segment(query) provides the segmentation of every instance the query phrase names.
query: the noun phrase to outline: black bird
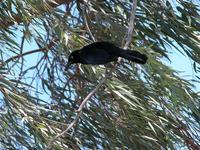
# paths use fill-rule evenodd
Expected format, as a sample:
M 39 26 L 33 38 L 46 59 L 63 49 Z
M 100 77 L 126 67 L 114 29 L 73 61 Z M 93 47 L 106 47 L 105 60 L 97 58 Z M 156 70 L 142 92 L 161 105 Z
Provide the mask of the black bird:
M 74 51 L 69 55 L 68 62 L 66 68 L 67 69 L 71 64 L 76 63 L 86 64 L 97 65 L 105 64 L 112 61 L 117 61 L 119 56 L 120 57 L 121 57 L 131 61 L 134 62 L 141 64 L 145 64 L 147 60 L 147 56 L 136 51 L 130 50 L 125 50 L 114 45 L 114 44 L 107 42 L 95 42 L 93 43 L 83 47 L 82 49 Z

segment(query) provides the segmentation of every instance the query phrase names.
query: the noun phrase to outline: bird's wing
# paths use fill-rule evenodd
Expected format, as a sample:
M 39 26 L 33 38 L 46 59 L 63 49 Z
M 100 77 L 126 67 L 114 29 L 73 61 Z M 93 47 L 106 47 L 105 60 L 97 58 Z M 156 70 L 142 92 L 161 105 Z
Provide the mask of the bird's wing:
M 103 64 L 107 63 L 111 61 L 113 61 L 111 56 L 110 55 L 106 50 L 99 48 L 94 48 L 92 49 L 88 49 L 84 51 L 83 49 L 82 53 L 83 51 L 83 55 L 81 55 L 85 58 L 83 58 L 85 62 L 83 63 L 90 64 Z

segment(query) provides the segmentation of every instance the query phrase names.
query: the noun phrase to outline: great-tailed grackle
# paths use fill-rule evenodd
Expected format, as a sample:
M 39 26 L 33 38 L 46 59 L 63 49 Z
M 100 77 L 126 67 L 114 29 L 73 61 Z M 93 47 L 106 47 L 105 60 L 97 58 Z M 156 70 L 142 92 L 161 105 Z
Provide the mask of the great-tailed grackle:
M 145 64 L 147 60 L 147 56 L 136 51 L 130 50 L 125 50 L 114 45 L 114 44 L 107 42 L 95 42 L 93 43 L 83 47 L 82 49 L 74 51 L 69 55 L 68 62 L 68 63 L 66 67 L 67 70 L 69 66 L 74 63 L 88 64 L 95 65 L 105 64 L 112 61 L 117 61 L 118 57 L 121 57 L 134 62 L 141 64 Z

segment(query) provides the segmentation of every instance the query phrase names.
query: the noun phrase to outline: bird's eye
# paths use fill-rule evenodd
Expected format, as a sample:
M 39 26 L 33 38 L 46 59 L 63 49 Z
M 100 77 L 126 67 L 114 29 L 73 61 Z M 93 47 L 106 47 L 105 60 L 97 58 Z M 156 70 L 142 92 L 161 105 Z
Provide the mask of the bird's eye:
M 73 59 L 75 57 L 71 56 L 70 59 Z

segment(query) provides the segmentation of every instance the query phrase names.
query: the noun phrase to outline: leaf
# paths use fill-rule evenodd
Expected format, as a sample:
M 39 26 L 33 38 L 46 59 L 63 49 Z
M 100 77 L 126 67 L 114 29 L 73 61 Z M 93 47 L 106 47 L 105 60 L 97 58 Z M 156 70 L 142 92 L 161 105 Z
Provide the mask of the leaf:
M 120 93 L 119 91 L 113 90 L 114 93 L 118 96 L 124 100 L 126 101 L 124 102 L 126 102 L 130 105 L 136 108 L 137 106 L 133 103 L 127 98 Z

